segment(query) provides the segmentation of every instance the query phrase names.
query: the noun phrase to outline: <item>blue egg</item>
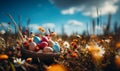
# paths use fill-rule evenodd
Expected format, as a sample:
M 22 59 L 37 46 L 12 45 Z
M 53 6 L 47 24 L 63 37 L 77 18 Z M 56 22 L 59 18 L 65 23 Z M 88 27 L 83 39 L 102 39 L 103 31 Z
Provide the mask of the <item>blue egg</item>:
M 41 43 L 41 39 L 39 37 L 35 36 L 34 35 L 33 41 L 38 44 Z
M 52 48 L 53 48 L 54 52 L 60 52 L 60 48 L 59 44 L 55 42 L 55 43 Z

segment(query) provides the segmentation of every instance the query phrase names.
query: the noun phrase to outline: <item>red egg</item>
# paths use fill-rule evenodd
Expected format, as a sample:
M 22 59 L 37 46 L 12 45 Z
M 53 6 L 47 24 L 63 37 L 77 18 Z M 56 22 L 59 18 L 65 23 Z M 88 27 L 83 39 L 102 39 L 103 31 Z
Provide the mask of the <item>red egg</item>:
M 48 46 L 48 43 L 44 41 L 39 44 L 39 48 L 42 49 Z
M 49 38 L 48 40 L 48 37 L 44 36 L 42 38 L 42 43 L 43 41 L 48 42 Z

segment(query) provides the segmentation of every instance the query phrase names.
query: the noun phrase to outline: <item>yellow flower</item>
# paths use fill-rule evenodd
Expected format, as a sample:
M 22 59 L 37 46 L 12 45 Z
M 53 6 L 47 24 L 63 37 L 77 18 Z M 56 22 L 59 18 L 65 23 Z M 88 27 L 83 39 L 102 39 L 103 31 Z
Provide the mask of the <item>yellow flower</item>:
M 38 29 L 43 33 L 45 32 L 45 29 L 44 28 L 40 26 Z
M 52 64 L 54 65 L 49 65 L 51 66 L 47 67 L 46 71 L 67 71 L 65 67 L 63 65 L 59 64 Z

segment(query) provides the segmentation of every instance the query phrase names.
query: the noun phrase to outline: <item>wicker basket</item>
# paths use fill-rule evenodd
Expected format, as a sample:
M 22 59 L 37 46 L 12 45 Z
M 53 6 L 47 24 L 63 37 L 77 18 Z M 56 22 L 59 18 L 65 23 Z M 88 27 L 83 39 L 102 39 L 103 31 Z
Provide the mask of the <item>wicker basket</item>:
M 50 53 L 52 54 L 48 53 L 50 54 L 42 53 L 38 53 L 25 49 L 23 48 L 25 47 L 21 47 L 21 52 L 24 58 L 26 58 L 30 57 L 34 59 L 36 62 L 39 58 L 40 61 L 46 64 L 50 64 L 54 63 L 54 59 L 58 59 L 60 55 L 60 53 Z

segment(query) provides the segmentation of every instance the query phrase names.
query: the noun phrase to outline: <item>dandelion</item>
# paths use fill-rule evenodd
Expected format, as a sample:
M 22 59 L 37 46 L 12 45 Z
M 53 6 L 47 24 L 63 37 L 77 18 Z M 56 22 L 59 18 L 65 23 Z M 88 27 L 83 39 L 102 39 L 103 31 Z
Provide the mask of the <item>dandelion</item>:
M 25 62 L 25 60 L 21 60 L 21 58 L 16 58 L 14 61 L 14 62 L 16 65 L 17 66 L 23 65 Z
M 66 48 L 70 48 L 70 44 L 66 41 L 63 43 L 63 47 Z
M 40 26 L 38 29 L 43 33 L 45 32 L 45 29 L 44 28 Z
M 50 66 L 46 68 L 46 71 L 67 71 L 65 67 L 63 65 L 59 64 L 52 64 L 54 65 L 50 65 Z

